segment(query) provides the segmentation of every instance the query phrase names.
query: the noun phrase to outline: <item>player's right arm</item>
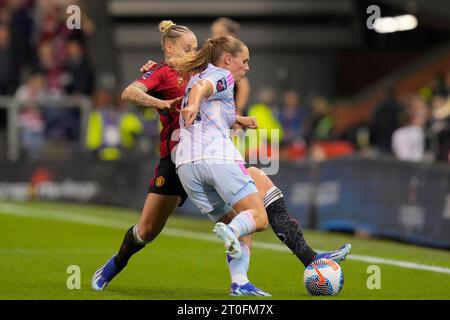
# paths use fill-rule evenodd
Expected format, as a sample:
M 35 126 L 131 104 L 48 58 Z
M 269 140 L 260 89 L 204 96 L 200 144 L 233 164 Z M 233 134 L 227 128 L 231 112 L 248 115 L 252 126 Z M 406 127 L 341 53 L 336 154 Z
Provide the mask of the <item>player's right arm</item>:
M 147 107 L 152 107 L 160 109 L 174 109 L 176 105 L 181 101 L 181 97 L 176 99 L 170 100 L 162 100 L 152 96 L 148 94 L 148 88 L 140 82 L 136 81 L 126 87 L 122 94 L 122 99 L 140 106 Z
M 203 99 L 212 95 L 214 91 L 214 88 L 209 80 L 204 79 L 195 83 L 189 93 L 187 105 L 186 107 L 181 109 L 181 115 L 184 121 L 186 127 L 191 125 L 195 119 L 200 107 L 200 103 Z

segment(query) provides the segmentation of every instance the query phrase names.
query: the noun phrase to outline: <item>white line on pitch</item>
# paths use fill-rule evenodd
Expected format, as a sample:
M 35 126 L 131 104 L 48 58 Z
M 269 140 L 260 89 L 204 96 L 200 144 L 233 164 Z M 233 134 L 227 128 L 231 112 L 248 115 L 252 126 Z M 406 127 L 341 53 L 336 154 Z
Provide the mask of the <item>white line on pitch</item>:
M 124 229 L 129 227 L 131 223 L 124 221 L 116 220 L 83 214 L 75 212 L 63 211 L 52 209 L 43 209 L 30 207 L 23 205 L 4 203 L 0 203 L 0 214 L 5 214 L 18 216 L 22 216 L 76 223 L 106 227 Z M 358 255 L 351 254 L 348 259 L 367 263 L 382 264 L 405 268 L 450 274 L 450 268 L 420 264 L 412 262 L 368 256 Z M 217 237 L 204 233 L 171 228 L 165 228 L 162 233 L 169 236 L 216 242 L 222 242 Z M 254 241 L 252 245 L 256 248 L 277 251 L 290 252 L 284 245 Z

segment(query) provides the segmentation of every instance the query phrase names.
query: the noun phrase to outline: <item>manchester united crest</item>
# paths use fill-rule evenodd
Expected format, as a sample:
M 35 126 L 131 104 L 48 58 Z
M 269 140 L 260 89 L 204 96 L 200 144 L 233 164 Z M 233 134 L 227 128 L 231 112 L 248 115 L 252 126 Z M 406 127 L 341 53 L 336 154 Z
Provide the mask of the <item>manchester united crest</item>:
M 163 176 L 159 176 L 157 179 L 156 177 L 155 184 L 158 188 L 159 187 L 163 186 L 165 182 L 165 180 Z

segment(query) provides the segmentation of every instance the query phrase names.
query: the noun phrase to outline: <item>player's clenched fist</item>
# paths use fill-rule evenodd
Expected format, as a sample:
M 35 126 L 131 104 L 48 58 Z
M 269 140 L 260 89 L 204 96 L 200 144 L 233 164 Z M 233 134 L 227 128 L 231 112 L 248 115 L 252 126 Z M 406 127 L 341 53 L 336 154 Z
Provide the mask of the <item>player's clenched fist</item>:
M 168 109 L 168 110 L 173 112 L 176 111 L 181 111 L 179 110 L 181 109 L 177 108 L 181 102 L 183 98 L 183 96 L 170 100 L 164 100 L 160 108 L 161 109 Z
M 188 106 L 184 108 L 180 111 L 186 128 L 190 126 L 194 121 L 197 115 L 198 109 L 191 105 Z

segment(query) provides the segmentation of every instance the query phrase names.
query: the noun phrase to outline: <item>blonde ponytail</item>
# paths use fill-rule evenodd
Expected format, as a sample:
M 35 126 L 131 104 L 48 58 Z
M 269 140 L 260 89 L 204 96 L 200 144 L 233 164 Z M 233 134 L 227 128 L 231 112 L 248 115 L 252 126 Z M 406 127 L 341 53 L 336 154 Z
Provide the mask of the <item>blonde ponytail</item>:
M 158 27 L 160 32 L 164 34 L 168 33 L 172 27 L 176 25 L 175 23 L 174 23 L 170 20 L 164 20 L 160 22 Z
M 162 34 L 162 39 L 161 44 L 164 52 L 164 50 L 166 41 L 174 41 L 183 34 L 188 32 L 192 32 L 190 29 L 185 26 L 175 24 L 173 21 L 169 20 L 164 20 L 159 23 L 158 28 L 159 30 Z
M 184 80 L 188 80 L 193 75 L 201 72 L 206 69 L 209 63 L 217 65 L 224 52 L 226 52 L 234 56 L 243 51 L 246 46 L 243 42 L 231 36 L 224 36 L 214 39 L 207 39 L 201 49 L 194 55 L 183 58 L 173 59 L 170 63 L 173 68 L 177 70 L 180 75 Z
M 202 48 L 194 55 L 188 56 L 183 58 L 173 59 L 170 63 L 174 69 L 176 69 L 181 77 L 185 80 L 187 80 L 193 75 L 202 71 L 207 67 L 208 63 L 212 63 L 214 59 L 214 43 L 212 39 L 207 39 L 204 44 Z

